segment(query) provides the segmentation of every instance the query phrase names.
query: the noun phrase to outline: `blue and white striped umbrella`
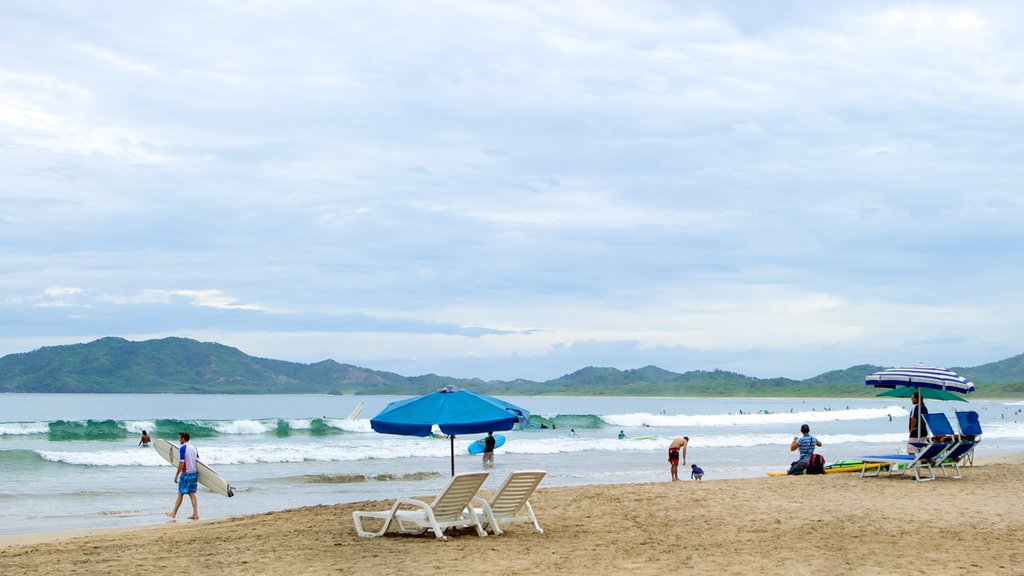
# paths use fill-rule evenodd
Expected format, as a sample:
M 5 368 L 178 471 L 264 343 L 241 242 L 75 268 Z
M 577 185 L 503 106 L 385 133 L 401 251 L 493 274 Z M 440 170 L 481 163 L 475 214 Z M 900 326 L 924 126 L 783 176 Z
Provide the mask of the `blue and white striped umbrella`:
M 866 384 L 872 386 L 883 388 L 895 388 L 901 386 L 920 388 L 940 389 L 963 394 L 969 394 L 975 390 L 974 384 L 963 377 L 949 370 L 931 367 L 917 366 L 918 367 L 892 368 L 877 372 L 866 377 Z

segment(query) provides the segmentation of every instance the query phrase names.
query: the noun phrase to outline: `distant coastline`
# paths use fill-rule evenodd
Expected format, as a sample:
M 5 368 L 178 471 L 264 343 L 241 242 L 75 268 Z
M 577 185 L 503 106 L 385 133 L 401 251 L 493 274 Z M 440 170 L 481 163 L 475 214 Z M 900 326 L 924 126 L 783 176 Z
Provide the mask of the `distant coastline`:
M 432 374 L 408 377 L 328 360 L 307 364 L 253 357 L 231 346 L 182 338 L 168 338 L 135 342 L 110 336 L 84 344 L 45 347 L 27 353 L 11 354 L 0 358 L 0 392 L 80 393 L 304 394 L 401 395 L 419 394 L 451 384 L 490 394 L 541 396 L 677 397 L 862 398 L 876 395 L 874 390 L 864 385 L 864 376 L 886 367 L 866 364 L 828 372 L 803 380 L 780 378 L 761 379 L 723 370 L 694 370 L 678 374 L 655 366 L 623 370 L 607 367 L 587 367 L 544 383 L 522 379 L 507 381 L 456 378 Z M 950 367 L 976 384 L 975 398 L 1024 399 L 1024 354 L 975 367 Z

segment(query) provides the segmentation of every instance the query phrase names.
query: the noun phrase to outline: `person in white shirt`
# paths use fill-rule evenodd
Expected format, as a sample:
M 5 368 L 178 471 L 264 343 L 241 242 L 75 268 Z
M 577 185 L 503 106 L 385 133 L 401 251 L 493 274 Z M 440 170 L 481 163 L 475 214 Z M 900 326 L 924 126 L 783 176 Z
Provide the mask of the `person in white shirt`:
M 178 486 L 178 495 L 173 510 L 165 514 L 174 519 L 183 501 L 183 495 L 188 494 L 191 501 L 193 513 L 188 519 L 199 520 L 196 492 L 197 486 L 197 468 L 198 452 L 194 445 L 189 444 L 190 436 L 189 432 L 179 432 L 180 447 L 179 452 L 179 463 L 175 473 L 174 481 Z

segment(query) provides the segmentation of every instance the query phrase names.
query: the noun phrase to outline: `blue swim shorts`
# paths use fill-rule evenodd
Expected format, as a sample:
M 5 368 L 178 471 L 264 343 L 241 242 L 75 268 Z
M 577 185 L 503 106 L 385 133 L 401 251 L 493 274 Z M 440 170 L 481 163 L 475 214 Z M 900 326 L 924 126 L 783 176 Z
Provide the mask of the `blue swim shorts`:
M 178 490 L 179 494 L 186 494 L 195 493 L 197 489 L 197 473 L 184 473 L 179 475 Z

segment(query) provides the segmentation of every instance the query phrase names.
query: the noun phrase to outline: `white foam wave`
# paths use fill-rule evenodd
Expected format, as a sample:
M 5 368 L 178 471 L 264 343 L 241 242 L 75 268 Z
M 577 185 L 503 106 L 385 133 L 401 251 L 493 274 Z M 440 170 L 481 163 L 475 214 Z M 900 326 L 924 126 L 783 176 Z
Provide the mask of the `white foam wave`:
M 1005 439 L 1024 438 L 1024 422 L 1007 422 L 998 421 L 994 422 L 984 422 L 982 439 Z
M 212 425 L 213 429 L 223 434 L 261 434 L 269 432 L 276 429 L 276 421 L 271 422 L 254 420 L 233 420 L 235 421 L 216 423 Z
M 47 422 L 9 422 L 7 423 L 0 423 L 0 436 L 7 435 L 25 435 L 46 433 L 50 430 Z
M 128 421 L 124 422 L 124 428 L 129 432 L 136 433 L 140 433 L 143 431 L 153 431 L 156 427 L 155 422 L 147 420 L 141 420 L 137 421 Z
M 289 428 L 293 430 L 306 430 L 312 428 L 312 419 L 286 419 L 285 421 Z
M 349 432 L 359 432 L 363 433 L 368 432 L 374 432 L 371 427 L 369 419 L 355 420 L 350 420 L 346 418 L 341 419 L 324 419 L 325 423 L 332 427 Z
M 43 460 L 83 466 L 168 466 L 167 462 L 160 457 L 154 450 L 148 448 L 144 449 L 78 452 L 37 450 L 36 452 Z
M 602 420 L 611 425 L 625 427 L 703 427 L 785 424 L 838 421 L 846 421 L 880 419 L 892 416 L 905 416 L 910 413 L 901 406 L 896 405 L 880 408 L 865 408 L 845 410 L 811 411 L 767 413 L 721 414 L 676 414 L 672 415 L 643 413 L 613 414 L 601 416 Z

